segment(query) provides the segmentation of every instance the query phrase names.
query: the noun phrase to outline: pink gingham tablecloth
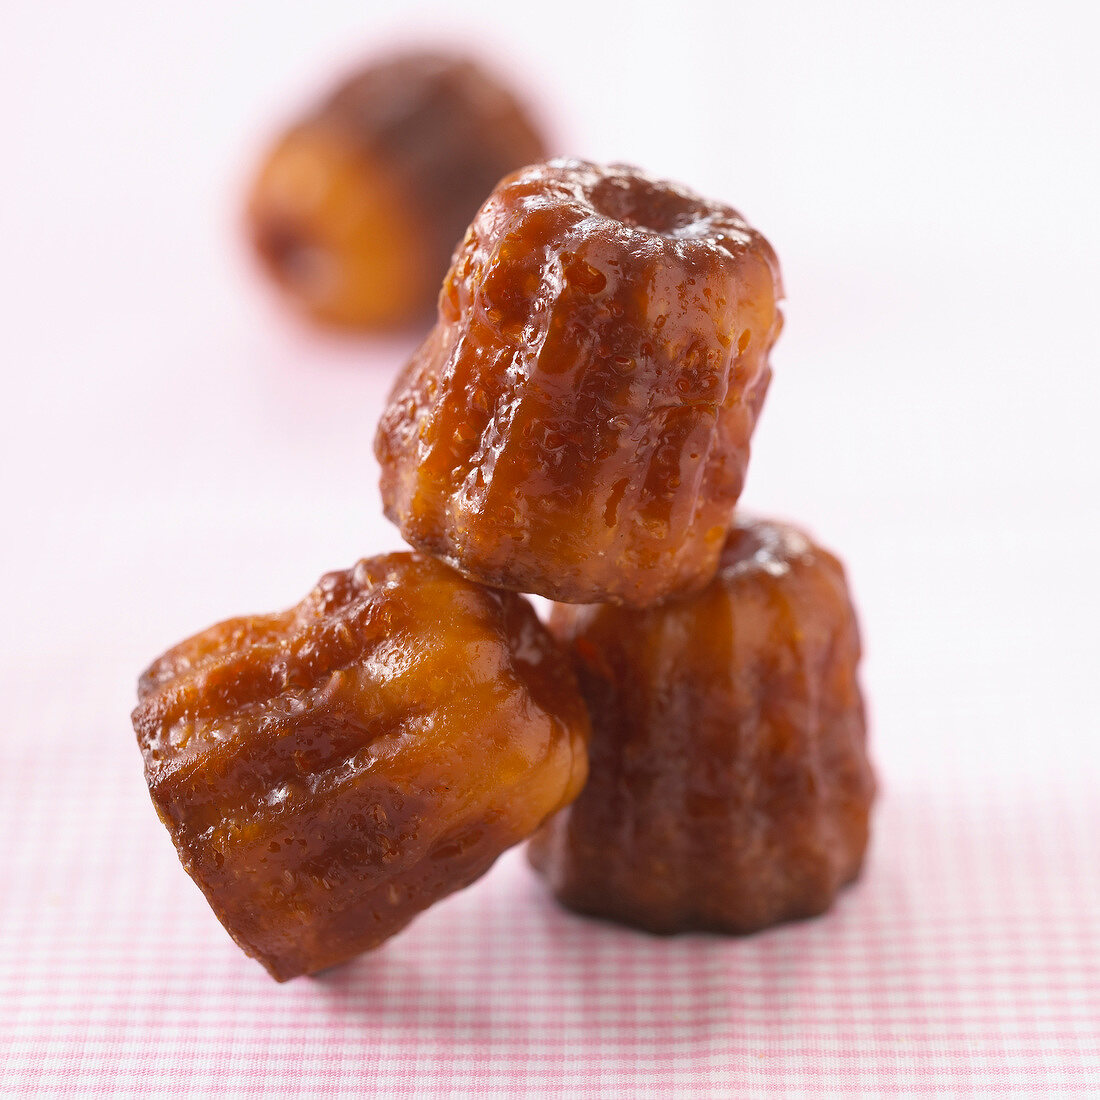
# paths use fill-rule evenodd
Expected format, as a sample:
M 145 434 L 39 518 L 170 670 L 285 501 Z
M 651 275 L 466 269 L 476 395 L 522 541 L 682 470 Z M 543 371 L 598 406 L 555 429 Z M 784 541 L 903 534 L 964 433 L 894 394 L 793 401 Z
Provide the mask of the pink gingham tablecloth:
M 571 916 L 553 905 L 518 853 L 508 853 L 482 882 L 438 906 L 378 952 L 320 977 L 278 985 L 231 943 L 181 869 L 147 799 L 137 752 L 121 723 L 118 738 L 0 746 L 0 826 L 4 900 L 0 908 L 0 1094 L 13 1095 L 625 1096 L 813 1094 L 1095 1094 L 1100 1092 L 1100 810 L 1092 790 L 1004 785 L 978 792 L 935 784 L 885 781 L 873 852 L 864 878 L 828 916 L 738 940 L 697 935 L 663 940 Z

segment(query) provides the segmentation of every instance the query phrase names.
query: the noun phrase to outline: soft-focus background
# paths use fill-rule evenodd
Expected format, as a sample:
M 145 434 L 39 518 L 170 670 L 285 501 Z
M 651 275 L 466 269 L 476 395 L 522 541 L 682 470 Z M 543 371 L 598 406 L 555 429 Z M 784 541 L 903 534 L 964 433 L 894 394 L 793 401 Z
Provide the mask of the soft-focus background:
M 4 628 L 0 640 L 0 1091 L 398 1092 L 643 1094 L 649 1088 L 743 1095 L 791 1090 L 1100 1090 L 1100 709 L 1097 705 L 1100 607 L 1100 201 L 1100 8 L 1085 2 L 922 4 L 488 4 L 54 3 L 8 0 L 0 10 L 0 352 L 4 396 L 0 456 Z M 867 879 L 826 920 L 741 942 L 653 941 L 561 916 L 510 855 L 481 886 L 424 917 L 411 932 L 337 978 L 279 988 L 231 945 L 182 871 L 146 799 L 128 717 L 136 674 L 169 643 L 229 614 L 278 608 L 298 600 L 322 572 L 400 543 L 380 514 L 371 436 L 391 377 L 415 340 L 332 338 L 283 311 L 253 268 L 240 235 L 241 192 L 268 137 L 348 65 L 385 46 L 423 41 L 468 47 L 521 86 L 566 153 L 632 161 L 733 203 L 772 240 L 784 265 L 788 325 L 773 357 L 775 379 L 755 443 L 745 504 L 805 524 L 847 561 L 866 632 L 865 679 L 884 794 Z

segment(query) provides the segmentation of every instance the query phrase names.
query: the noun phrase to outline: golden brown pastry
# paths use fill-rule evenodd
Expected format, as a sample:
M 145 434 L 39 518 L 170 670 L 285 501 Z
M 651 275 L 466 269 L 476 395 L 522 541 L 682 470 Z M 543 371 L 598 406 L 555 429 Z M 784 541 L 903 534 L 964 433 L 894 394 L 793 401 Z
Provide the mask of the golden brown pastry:
M 473 61 L 446 55 L 414 52 L 377 61 L 350 78 L 282 137 L 263 163 L 249 198 L 248 219 L 252 241 L 267 270 L 291 299 L 316 320 L 330 324 L 366 328 L 391 327 L 429 318 L 452 252 L 481 202 L 504 174 L 546 156 L 543 139 L 514 95 Z
M 281 614 L 234 619 L 208 629 L 167 652 L 142 675 L 134 720 L 152 798 L 186 868 L 236 942 L 280 980 L 320 970 L 380 944 L 433 902 L 479 877 L 493 861 L 576 795 L 585 779 L 588 722 L 569 661 L 522 597 L 483 589 L 429 558 L 407 553 L 364 559 L 350 570 L 328 574 L 300 604 Z
M 701 588 L 713 577 L 748 464 L 750 440 L 770 377 L 768 354 L 781 326 L 779 269 L 771 246 L 732 209 L 631 168 L 558 159 L 519 171 L 502 181 L 475 218 L 444 282 L 438 322 L 393 389 L 376 437 L 384 509 L 408 541 L 481 582 L 572 602 L 610 601 L 639 607 Z
M 729 536 L 715 580 L 698 595 L 649 610 L 557 605 L 551 629 L 571 647 L 593 723 L 589 780 L 577 802 L 554 817 L 531 841 L 528 856 L 563 904 L 576 910 L 665 934 L 694 928 L 740 933 L 827 910 L 840 887 L 857 876 L 864 854 L 875 781 L 866 755 L 864 710 L 856 674 L 861 645 L 841 563 L 802 533 L 783 524 L 741 517 Z

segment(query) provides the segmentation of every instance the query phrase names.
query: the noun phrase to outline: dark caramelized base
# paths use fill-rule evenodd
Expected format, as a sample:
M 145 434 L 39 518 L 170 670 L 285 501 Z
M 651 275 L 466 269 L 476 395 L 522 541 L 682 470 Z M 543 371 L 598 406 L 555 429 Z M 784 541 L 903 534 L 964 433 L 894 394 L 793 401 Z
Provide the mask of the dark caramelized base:
M 694 597 L 641 612 L 612 607 L 555 607 L 551 627 L 571 648 L 593 723 L 589 780 L 579 799 L 551 820 L 529 844 L 529 857 L 563 905 L 660 934 L 701 929 L 741 934 L 827 910 L 841 886 L 858 876 L 866 846 L 875 784 L 866 753 L 864 709 L 856 675 L 861 645 L 841 563 L 792 527 L 741 518 L 730 535 L 715 581 Z

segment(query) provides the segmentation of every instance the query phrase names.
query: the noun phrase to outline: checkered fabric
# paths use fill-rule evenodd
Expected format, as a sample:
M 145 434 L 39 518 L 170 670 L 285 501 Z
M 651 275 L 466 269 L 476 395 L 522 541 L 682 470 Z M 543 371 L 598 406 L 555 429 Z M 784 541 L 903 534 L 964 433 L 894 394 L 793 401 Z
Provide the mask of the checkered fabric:
M 0 862 L 5 900 L 0 909 L 0 1093 L 7 1095 L 536 1096 L 738 1096 L 884 1094 L 1089 1094 L 1100 1090 L 1100 808 L 1084 784 L 1078 791 L 908 789 L 887 779 L 867 874 L 827 916 L 738 940 L 700 935 L 659 939 L 570 915 L 553 904 L 518 852 L 506 855 L 483 881 L 433 909 L 381 950 L 321 977 L 278 985 L 231 943 L 180 866 L 144 792 L 139 756 L 123 729 L 116 743 L 70 749 L 21 743 L 0 748 Z

